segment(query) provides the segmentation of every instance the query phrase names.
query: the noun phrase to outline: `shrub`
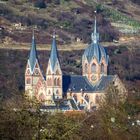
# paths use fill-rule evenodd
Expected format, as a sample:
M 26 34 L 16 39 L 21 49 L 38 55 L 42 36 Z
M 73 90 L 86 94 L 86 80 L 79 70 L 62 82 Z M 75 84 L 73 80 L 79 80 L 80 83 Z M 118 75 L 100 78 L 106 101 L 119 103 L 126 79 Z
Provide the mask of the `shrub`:
M 46 8 L 46 4 L 44 0 L 37 0 L 34 5 L 35 7 L 40 8 Z

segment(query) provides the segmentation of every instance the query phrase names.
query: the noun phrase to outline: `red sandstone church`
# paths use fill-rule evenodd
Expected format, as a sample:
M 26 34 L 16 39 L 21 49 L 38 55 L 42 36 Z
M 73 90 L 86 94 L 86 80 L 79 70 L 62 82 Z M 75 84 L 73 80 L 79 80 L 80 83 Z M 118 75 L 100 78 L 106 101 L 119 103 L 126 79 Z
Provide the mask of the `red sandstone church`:
M 45 106 L 51 109 L 55 109 L 57 102 L 60 102 L 59 108 L 62 110 L 82 110 L 86 109 L 90 110 L 94 108 L 98 107 L 99 100 L 105 95 L 105 92 L 109 84 L 113 83 L 118 86 L 119 90 L 123 92 L 125 89 L 123 85 L 117 75 L 108 75 L 108 64 L 109 58 L 104 47 L 100 46 L 99 41 L 99 33 L 97 32 L 96 17 L 95 19 L 94 30 L 91 34 L 91 41 L 90 45 L 86 48 L 82 57 L 82 75 L 64 75 L 61 69 L 61 65 L 59 59 L 57 47 L 55 34 L 53 35 L 53 39 L 52 41 L 50 57 L 48 61 L 48 65 L 46 71 L 46 75 L 43 75 L 42 71 L 40 68 L 39 61 L 37 55 L 35 39 L 33 33 L 32 41 L 32 45 L 31 49 L 25 72 L 25 90 L 27 95 L 31 98 L 35 97 Z

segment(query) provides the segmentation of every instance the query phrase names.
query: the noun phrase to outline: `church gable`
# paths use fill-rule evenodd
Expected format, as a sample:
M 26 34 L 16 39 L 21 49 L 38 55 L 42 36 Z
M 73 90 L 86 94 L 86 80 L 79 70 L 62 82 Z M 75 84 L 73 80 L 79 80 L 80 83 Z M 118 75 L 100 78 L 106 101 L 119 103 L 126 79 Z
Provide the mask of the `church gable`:
M 39 76 L 43 76 L 42 73 L 42 72 L 39 65 L 38 61 L 37 61 L 35 66 L 34 69 L 33 75 Z

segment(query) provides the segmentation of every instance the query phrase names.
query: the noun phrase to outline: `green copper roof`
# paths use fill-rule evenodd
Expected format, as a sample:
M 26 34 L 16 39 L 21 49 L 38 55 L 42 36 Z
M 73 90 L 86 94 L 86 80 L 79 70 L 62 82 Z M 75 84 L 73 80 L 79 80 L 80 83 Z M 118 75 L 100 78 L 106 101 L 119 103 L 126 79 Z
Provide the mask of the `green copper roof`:
M 29 57 L 29 61 L 32 74 L 34 69 L 36 63 L 37 57 L 36 46 L 35 37 L 34 39 L 34 34 L 33 32 L 32 40 L 32 44 Z
M 51 48 L 50 61 L 51 67 L 54 72 L 55 65 L 58 59 L 57 49 L 56 38 L 55 34 L 54 33 L 53 38 Z
M 88 48 L 84 50 L 86 51 L 84 52 L 83 56 L 83 60 L 85 58 L 87 58 L 88 62 L 90 63 L 93 58 L 97 58 L 96 59 L 99 64 L 103 56 L 105 58 L 107 65 L 108 63 L 108 56 L 105 50 L 101 45 L 100 47 L 99 40 L 99 33 L 97 31 L 97 27 L 96 18 L 95 16 L 94 30 L 91 35 L 91 41 L 92 41 Z

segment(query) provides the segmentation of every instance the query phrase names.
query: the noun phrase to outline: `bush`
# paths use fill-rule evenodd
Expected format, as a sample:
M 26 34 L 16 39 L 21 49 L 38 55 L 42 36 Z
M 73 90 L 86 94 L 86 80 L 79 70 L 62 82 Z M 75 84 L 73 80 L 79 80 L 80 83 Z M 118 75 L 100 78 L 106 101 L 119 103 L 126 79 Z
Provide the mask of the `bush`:
M 34 5 L 35 7 L 40 8 L 46 8 L 46 4 L 44 0 L 37 0 Z

